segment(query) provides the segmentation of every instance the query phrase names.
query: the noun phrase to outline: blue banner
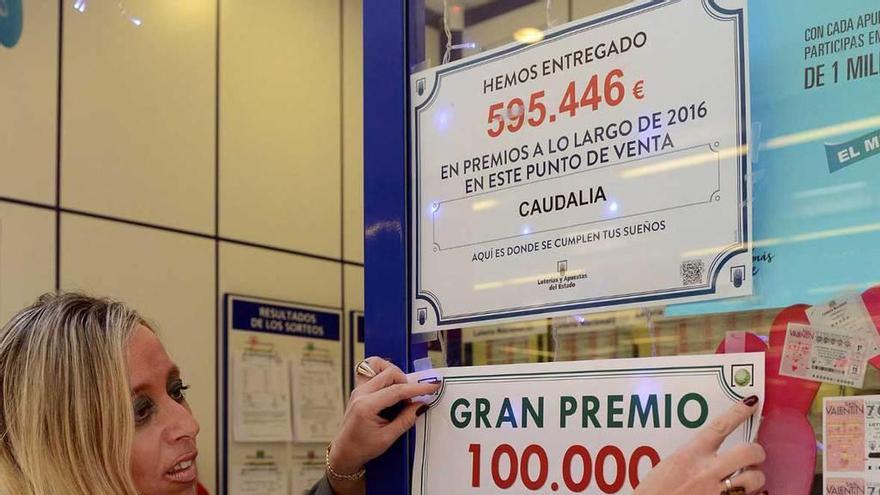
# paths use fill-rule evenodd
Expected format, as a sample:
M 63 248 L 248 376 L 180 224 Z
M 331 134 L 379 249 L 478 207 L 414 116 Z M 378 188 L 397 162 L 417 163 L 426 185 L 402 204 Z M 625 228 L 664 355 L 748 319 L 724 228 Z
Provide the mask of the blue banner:
M 258 332 L 330 340 L 340 340 L 340 314 L 330 311 L 324 311 L 276 303 L 265 303 L 233 298 L 232 302 L 230 322 L 233 330 Z
M 836 144 L 826 144 L 825 146 L 830 172 L 835 172 L 844 168 L 880 154 L 880 129 L 844 142 Z
M 824 0 L 805 0 L 797 2 L 749 1 L 750 72 L 753 178 L 753 296 L 714 302 L 669 306 L 667 314 L 678 315 L 786 307 L 797 303 L 815 304 L 847 291 L 861 291 L 880 282 L 880 257 L 875 255 L 880 244 L 880 158 L 875 151 L 873 138 L 880 127 L 880 112 L 876 103 L 880 82 L 880 11 L 876 0 L 852 0 L 830 3 Z M 835 156 L 831 162 L 826 146 L 830 143 L 843 143 L 832 147 Z

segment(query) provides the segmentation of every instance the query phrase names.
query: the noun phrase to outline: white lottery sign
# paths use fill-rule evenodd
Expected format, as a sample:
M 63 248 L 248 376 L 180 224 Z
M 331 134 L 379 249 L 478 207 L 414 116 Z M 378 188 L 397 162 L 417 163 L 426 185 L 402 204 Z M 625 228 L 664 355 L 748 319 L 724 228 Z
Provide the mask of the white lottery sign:
M 430 408 L 417 422 L 412 494 L 417 495 L 540 493 L 603 495 L 630 493 L 648 474 L 650 469 L 694 437 L 699 429 L 743 399 L 752 395 L 764 398 L 764 353 L 733 354 L 450 368 L 414 374 L 410 380 L 429 380 L 440 374 L 444 385 Z M 752 442 L 757 434 L 759 414 L 735 430 L 721 446 L 721 452 L 739 443 Z
M 412 75 L 412 183 L 413 331 L 422 332 L 551 314 L 556 315 L 661 302 L 685 302 L 751 294 L 748 56 L 745 0 L 648 0 L 561 26 L 534 44 L 514 44 Z

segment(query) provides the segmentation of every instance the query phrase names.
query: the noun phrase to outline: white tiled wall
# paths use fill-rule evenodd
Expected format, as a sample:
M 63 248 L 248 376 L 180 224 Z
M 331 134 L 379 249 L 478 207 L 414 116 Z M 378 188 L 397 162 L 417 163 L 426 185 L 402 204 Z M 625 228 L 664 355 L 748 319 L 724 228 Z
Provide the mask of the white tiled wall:
M 364 268 L 359 266 L 350 265 L 346 265 L 344 269 L 345 295 L 345 309 L 347 314 L 351 311 L 364 311 L 364 294 L 362 288 L 364 285 Z
M 58 26 L 59 12 L 57 3 L 45 1 L 26 2 L 22 35 L 17 45 L 11 51 L 0 44 L 0 136 L 0 195 L 47 204 L 55 202 L 56 138 L 58 74 Z
M 199 469 L 202 480 L 213 480 L 215 469 L 215 388 L 214 275 L 214 240 L 62 213 L 61 244 L 61 290 L 81 290 L 122 300 L 136 308 L 153 323 L 169 354 L 181 366 L 182 377 L 192 388 L 187 395 L 194 414 L 201 424 Z
M 192 386 L 189 398 L 201 425 L 199 462 L 202 482 L 216 494 L 216 327 L 223 293 L 232 292 L 339 308 L 363 309 L 361 0 L 126 0 L 123 6 L 143 23 L 138 27 L 122 16 L 116 2 L 89 1 L 83 14 L 74 10 L 72 1 L 23 0 L 25 27 L 19 44 L 12 49 L 0 46 L 0 319 L 4 321 L 43 292 L 59 289 L 78 289 L 127 301 L 157 323 L 160 336 Z M 55 148 L 60 141 L 60 163 Z
M 341 162 L 340 88 L 342 65 L 340 54 L 341 2 L 304 0 L 222 0 L 220 20 L 220 151 L 220 234 L 225 237 L 249 240 L 298 251 L 337 258 L 341 256 Z
M 363 80 L 363 63 L 361 10 L 358 1 L 346 3 L 343 12 L 343 60 L 342 71 L 343 82 L 343 159 L 344 169 L 343 192 L 344 258 L 360 262 L 364 261 L 363 198 L 363 87 L 359 82 Z
M 55 287 L 55 211 L 0 202 L 0 318 L 4 323 L 17 311 L 32 302 L 41 294 Z
M 292 255 L 227 243 L 220 243 L 220 292 L 297 302 L 302 304 L 342 308 L 341 275 L 342 266 L 340 263 Z
M 365 307 L 364 298 L 364 268 L 359 266 L 349 265 L 344 266 L 344 290 L 345 298 L 344 317 L 347 337 L 346 342 L 348 346 L 348 338 L 354 339 L 354 345 L 347 348 L 344 353 L 348 361 L 345 365 L 349 367 L 344 369 L 345 374 L 346 390 L 351 388 L 350 382 L 353 372 L 351 371 L 360 357 L 358 352 L 354 351 L 354 346 L 357 346 L 356 339 L 356 335 L 353 335 L 351 316 L 352 311 L 363 312 Z
M 126 2 L 128 9 L 143 21 L 139 28 L 122 18 L 115 2 L 88 2 L 86 12 L 81 14 L 70 8 L 63 13 L 61 177 L 61 200 L 64 207 L 212 234 L 214 230 L 214 157 L 216 0 L 159 1 Z

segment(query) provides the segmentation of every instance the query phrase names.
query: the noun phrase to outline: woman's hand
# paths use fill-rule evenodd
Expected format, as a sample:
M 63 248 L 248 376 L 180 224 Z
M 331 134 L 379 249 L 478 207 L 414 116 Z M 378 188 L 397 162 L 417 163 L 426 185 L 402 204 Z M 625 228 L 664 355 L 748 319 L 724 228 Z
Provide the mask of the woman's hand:
M 402 401 L 407 401 L 414 397 L 436 393 L 439 384 L 409 384 L 405 375 L 398 367 L 380 358 L 372 357 L 366 361 L 377 374 L 373 379 L 357 375 L 357 386 L 352 393 L 341 427 L 331 445 L 330 456 L 330 465 L 334 471 L 345 474 L 356 473 L 369 461 L 384 453 L 398 438 L 413 426 L 418 415 L 426 410 L 427 406 L 417 402 L 409 403 L 394 420 L 389 421 L 379 416 L 379 412 Z M 353 487 L 354 483 L 335 480 L 331 476 L 330 481 L 337 494 L 362 492 L 362 482 L 360 487 Z
M 725 439 L 741 424 L 748 420 L 757 409 L 758 397 L 752 396 L 730 408 L 727 412 L 699 431 L 696 438 L 657 465 L 635 491 L 633 495 L 718 495 L 726 489 L 725 479 L 738 472 L 731 480 L 731 487 L 743 487 L 746 493 L 755 493 L 763 487 L 765 482 L 764 474 L 755 467 L 765 460 L 765 452 L 759 444 L 745 444 L 739 445 L 719 454 L 717 451 Z

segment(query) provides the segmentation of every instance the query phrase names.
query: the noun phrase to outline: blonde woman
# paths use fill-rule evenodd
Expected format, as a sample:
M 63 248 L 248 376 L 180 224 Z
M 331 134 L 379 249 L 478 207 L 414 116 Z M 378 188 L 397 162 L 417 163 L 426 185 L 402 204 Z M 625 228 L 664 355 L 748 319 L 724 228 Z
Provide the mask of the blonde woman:
M 0 495 L 194 495 L 198 493 L 197 442 L 199 427 L 185 399 L 186 384 L 146 319 L 119 302 L 69 293 L 44 296 L 12 318 L 0 331 Z M 329 450 L 328 476 L 312 489 L 314 495 L 364 494 L 363 465 L 383 452 L 413 425 L 423 406 L 411 402 L 392 422 L 381 418 L 379 412 L 399 402 L 437 391 L 434 384 L 407 384 L 405 374 L 385 360 L 371 357 L 367 364 L 378 374 L 370 379 L 360 378 L 341 427 Z M 763 485 L 763 474 L 750 467 L 763 461 L 763 451 L 757 446 L 742 446 L 715 456 L 722 439 L 757 409 L 757 398 L 751 396 L 703 431 L 693 442 L 659 465 L 638 489 L 638 495 L 716 495 L 720 492 L 753 493 Z M 745 470 L 731 482 L 724 477 Z
M 42 296 L 35 304 L 19 312 L 0 332 L 0 495 L 195 495 L 198 490 L 196 459 L 199 425 L 185 400 L 186 385 L 178 368 L 167 354 L 149 323 L 142 316 L 118 302 L 71 293 Z M 338 472 L 346 472 L 380 454 L 415 422 L 418 405 L 409 406 L 392 422 L 381 420 L 371 421 L 368 416 L 409 397 L 435 392 L 436 386 L 428 384 L 395 384 L 390 370 L 359 393 L 355 414 L 346 414 L 347 425 L 355 418 L 359 428 L 343 428 L 344 434 L 334 442 L 331 453 Z M 324 480 L 315 491 L 340 495 L 363 492 L 363 480 Z

